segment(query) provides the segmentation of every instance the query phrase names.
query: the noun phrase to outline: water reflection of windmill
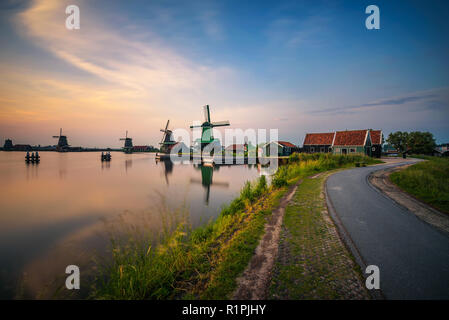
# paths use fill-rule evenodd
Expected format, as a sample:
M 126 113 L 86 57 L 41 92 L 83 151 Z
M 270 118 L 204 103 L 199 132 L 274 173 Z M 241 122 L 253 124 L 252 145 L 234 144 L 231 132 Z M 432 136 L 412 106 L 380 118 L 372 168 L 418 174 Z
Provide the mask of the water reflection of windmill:
M 173 163 L 170 158 L 160 159 L 156 158 L 156 163 L 158 164 L 159 162 L 163 163 L 164 167 L 164 173 L 166 181 L 166 184 L 169 185 L 169 181 L 168 176 L 172 173 L 173 169 Z
M 176 144 L 176 143 L 173 138 L 172 132 L 173 131 L 168 129 L 170 119 L 169 121 L 168 119 L 165 129 L 160 129 L 160 131 L 164 133 L 163 134 L 160 144 L 160 153 L 157 154 L 157 157 L 165 156 L 169 156 L 171 148 Z
M 58 138 L 57 151 L 67 151 L 67 150 L 69 147 L 68 141 L 66 136 L 64 135 L 62 135 L 62 128 L 60 128 L 60 132 L 59 136 L 53 136 L 53 138 Z
M 128 131 L 126 131 L 125 138 L 121 138 L 118 140 L 123 141 L 125 141 L 123 149 L 125 153 L 132 153 L 133 146 L 132 139 L 133 138 L 128 137 Z
M 202 128 L 201 143 L 201 152 L 202 152 L 204 148 L 208 145 L 212 143 L 217 144 L 219 144 L 219 141 L 213 137 L 213 127 L 229 126 L 231 122 L 227 121 L 211 122 L 209 105 L 207 105 L 203 107 L 203 108 L 205 120 L 201 125 L 194 125 L 190 126 L 191 129 L 198 128 Z
M 229 184 L 228 182 L 218 181 L 213 181 L 213 172 L 219 170 L 219 166 L 207 165 L 194 165 L 194 168 L 197 169 L 201 170 L 201 180 L 196 178 L 192 178 L 190 179 L 190 183 L 197 183 L 197 184 L 201 183 L 204 188 L 206 189 L 205 202 L 207 205 L 209 202 L 210 194 L 210 190 L 211 186 L 226 188 L 229 188 Z

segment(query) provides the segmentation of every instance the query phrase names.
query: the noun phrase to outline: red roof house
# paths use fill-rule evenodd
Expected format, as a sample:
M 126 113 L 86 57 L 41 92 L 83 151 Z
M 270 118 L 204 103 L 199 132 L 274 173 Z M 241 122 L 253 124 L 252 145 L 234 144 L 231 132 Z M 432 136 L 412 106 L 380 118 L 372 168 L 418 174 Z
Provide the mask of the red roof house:
M 370 130 L 349 130 L 345 131 L 336 131 L 334 141 L 332 146 L 334 154 L 349 154 L 353 153 L 364 154 L 371 154 L 371 145 Z
M 331 133 L 307 133 L 305 138 L 304 141 L 303 145 L 332 145 L 333 140 L 335 133 L 333 132 Z
M 382 143 L 382 131 L 380 130 L 372 130 L 370 131 L 371 141 L 373 145 L 381 145 Z
M 303 152 L 309 153 L 320 152 L 325 153 L 330 152 L 335 133 L 307 133 L 304 140 L 303 147 Z
M 336 132 L 334 141 L 333 145 L 342 146 L 364 146 L 369 135 L 369 130 L 351 130 L 349 131 L 338 131 Z

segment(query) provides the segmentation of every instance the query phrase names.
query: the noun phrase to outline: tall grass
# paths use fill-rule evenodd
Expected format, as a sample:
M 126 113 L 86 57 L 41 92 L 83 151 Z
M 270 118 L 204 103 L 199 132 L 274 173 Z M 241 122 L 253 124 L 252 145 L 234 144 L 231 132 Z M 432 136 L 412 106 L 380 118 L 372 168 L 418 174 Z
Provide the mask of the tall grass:
M 407 168 L 407 169 L 395 172 L 390 175 L 390 180 L 402 189 L 413 195 L 419 199 L 435 207 L 444 212 L 449 213 L 449 159 L 436 157 L 423 156 L 419 157 L 428 161 L 421 162 Z
M 301 177 L 331 169 L 352 165 L 356 162 L 373 163 L 377 160 L 361 156 L 335 156 L 328 154 L 293 154 L 289 160 L 289 164 L 279 167 L 269 187 L 265 176 L 261 176 L 257 181 L 245 183 L 238 197 L 222 209 L 218 218 L 202 227 L 192 230 L 188 221 L 188 214 L 177 214 L 175 218 L 169 218 L 165 220 L 163 231 L 158 238 L 153 235 L 141 236 L 137 239 L 131 236 L 125 241 L 112 240 L 112 262 L 102 265 L 94 287 L 92 298 L 101 299 L 196 299 L 200 298 L 213 299 L 226 299 L 236 286 L 236 279 L 247 265 L 263 232 L 266 220 L 289 186 Z
M 276 187 L 281 187 L 287 185 L 297 178 L 325 171 L 348 166 L 352 166 L 357 163 L 370 164 L 380 163 L 381 161 L 361 155 L 334 155 L 330 153 L 317 153 L 311 154 L 293 153 L 289 158 L 289 164 L 286 166 L 281 166 L 277 171 L 272 180 L 272 184 Z

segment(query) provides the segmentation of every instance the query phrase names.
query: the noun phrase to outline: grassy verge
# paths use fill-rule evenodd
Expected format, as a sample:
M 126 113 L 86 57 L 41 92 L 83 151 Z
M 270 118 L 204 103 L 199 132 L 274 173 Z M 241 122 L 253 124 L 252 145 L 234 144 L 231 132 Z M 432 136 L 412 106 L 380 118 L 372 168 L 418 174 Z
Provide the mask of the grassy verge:
M 291 202 L 286 209 L 280 243 L 278 258 L 274 269 L 272 283 L 270 289 L 270 299 L 361 299 L 370 298 L 361 284 L 361 275 L 358 266 L 339 238 L 335 227 L 327 212 L 323 196 L 323 184 L 326 178 L 327 174 L 312 179 L 307 178 L 300 184 Z
M 415 157 L 428 160 L 428 161 L 418 163 L 403 170 L 392 173 L 390 176 L 391 181 L 405 191 L 445 213 L 449 213 L 449 159 L 445 158 L 424 156 L 415 156 Z
M 294 184 L 298 179 L 316 173 L 336 168 L 353 166 L 357 163 L 376 163 L 380 161 L 361 156 L 338 156 L 319 154 L 308 155 L 294 154 L 290 159 L 290 163 L 279 168 L 273 177 L 271 185 L 267 187 L 267 182 L 264 176 L 254 183 L 246 183 L 238 197 L 222 210 L 218 218 L 203 227 L 192 230 L 189 225 L 188 218 L 179 214 L 176 219 L 167 219 L 167 223 L 157 242 L 152 241 L 154 235 L 137 239 L 131 235 L 126 241 L 112 241 L 112 263 L 99 266 L 99 275 L 93 287 L 92 298 L 99 299 L 227 299 L 236 288 L 236 279 L 246 267 L 263 233 L 266 220 L 287 190 L 289 185 Z

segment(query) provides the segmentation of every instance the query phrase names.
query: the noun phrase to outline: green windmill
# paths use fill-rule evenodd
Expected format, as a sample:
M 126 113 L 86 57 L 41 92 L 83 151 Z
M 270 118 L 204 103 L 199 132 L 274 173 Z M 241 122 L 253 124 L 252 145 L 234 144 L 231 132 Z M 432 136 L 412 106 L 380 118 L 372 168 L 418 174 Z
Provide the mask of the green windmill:
M 203 151 L 204 147 L 205 147 L 211 143 L 215 143 L 216 140 L 214 139 L 213 134 L 213 128 L 215 127 L 228 126 L 230 125 L 229 121 L 227 121 L 211 122 L 210 117 L 210 112 L 209 105 L 205 105 L 203 108 L 204 112 L 205 122 L 200 125 L 196 125 L 190 126 L 191 129 L 196 128 L 202 128 L 201 145 L 201 151 Z

